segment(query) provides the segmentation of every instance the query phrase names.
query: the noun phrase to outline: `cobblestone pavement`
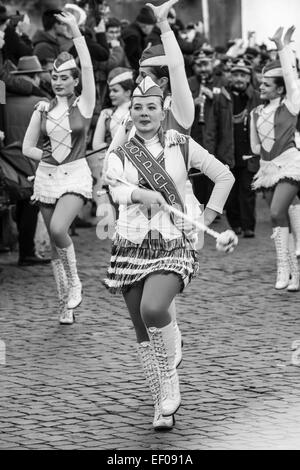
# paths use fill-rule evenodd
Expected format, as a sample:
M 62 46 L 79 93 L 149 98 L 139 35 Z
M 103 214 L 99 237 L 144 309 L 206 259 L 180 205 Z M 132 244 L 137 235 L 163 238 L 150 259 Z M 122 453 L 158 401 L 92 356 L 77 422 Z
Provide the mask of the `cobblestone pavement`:
M 84 287 L 84 300 L 77 310 L 77 322 L 71 326 L 60 326 L 57 319 L 55 289 L 50 266 L 38 267 L 16 267 L 16 253 L 0 256 L 1 274 L 0 363 L 0 449 L 75 449 L 158 450 L 247 449 L 300 449 L 300 352 L 291 349 L 300 346 L 300 294 L 274 290 L 275 263 L 269 216 L 260 198 L 257 237 L 252 240 L 241 239 L 237 250 L 231 255 L 224 256 L 216 252 L 213 239 L 207 238 L 201 257 L 202 273 L 177 301 L 178 317 L 184 340 L 184 358 L 179 370 L 182 394 L 182 405 L 176 416 L 176 427 L 169 433 L 155 433 L 152 429 L 152 406 L 137 359 L 134 333 L 121 297 L 109 295 L 101 283 L 109 257 L 110 241 L 98 241 L 94 229 L 81 229 L 74 241 L 78 254 L 78 264 Z M 225 217 L 214 228 L 220 231 L 226 226 Z M 6 360 L 4 365 L 4 345 L 6 349 Z

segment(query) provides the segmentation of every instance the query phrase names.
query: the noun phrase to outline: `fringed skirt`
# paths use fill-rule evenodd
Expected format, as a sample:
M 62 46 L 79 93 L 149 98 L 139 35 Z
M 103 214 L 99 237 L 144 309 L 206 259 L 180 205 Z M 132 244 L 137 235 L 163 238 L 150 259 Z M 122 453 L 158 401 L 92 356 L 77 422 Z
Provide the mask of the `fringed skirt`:
M 296 149 L 292 149 L 285 152 L 274 160 L 268 161 L 260 160 L 260 168 L 254 177 L 252 185 L 252 189 L 256 191 L 260 191 L 268 189 L 272 189 L 280 182 L 286 181 L 300 186 L 300 152 Z
M 182 238 L 169 241 L 165 240 L 161 237 L 155 239 L 151 238 L 151 233 L 139 246 L 133 243 L 117 234 L 113 242 L 110 263 L 107 273 L 107 277 L 103 281 L 104 286 L 112 293 L 125 292 L 135 285 L 144 280 L 153 273 L 175 273 L 181 278 L 181 293 L 198 271 L 199 265 L 197 258 L 197 253 L 189 243 Z
M 93 183 L 91 172 L 86 160 L 84 158 L 76 161 L 56 166 L 43 162 L 40 163 L 36 172 L 34 183 L 34 192 L 32 198 L 32 200 L 47 204 L 55 204 L 60 197 L 65 194 L 75 194 L 81 196 L 85 199 L 91 199 Z

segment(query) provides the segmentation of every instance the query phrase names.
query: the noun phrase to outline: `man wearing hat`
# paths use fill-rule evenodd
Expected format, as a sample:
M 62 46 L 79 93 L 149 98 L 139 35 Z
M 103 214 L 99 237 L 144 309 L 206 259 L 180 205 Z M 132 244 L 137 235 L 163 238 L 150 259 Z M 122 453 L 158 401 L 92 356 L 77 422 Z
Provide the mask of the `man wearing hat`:
M 134 22 L 132 23 L 123 31 L 122 36 L 125 46 L 125 52 L 127 57 L 129 61 L 130 66 L 137 74 L 139 67 L 139 60 L 141 57 L 143 51 L 147 45 L 147 37 L 151 32 L 156 22 L 155 16 L 150 8 L 144 5 L 140 10 Z
M 259 92 L 255 90 L 252 84 L 252 74 L 251 63 L 246 59 L 241 57 L 234 60 L 231 70 L 231 75 L 230 94 L 232 102 L 233 131 L 234 143 L 234 165 L 232 171 L 235 177 L 235 183 L 226 204 L 226 215 L 231 228 L 238 234 L 242 234 L 246 238 L 253 238 L 255 235 L 255 227 L 256 223 L 255 212 L 255 194 L 251 188 L 253 177 L 257 171 L 259 166 L 259 162 L 258 158 L 252 156 L 250 140 L 250 112 L 261 103 Z
M 214 65 L 214 49 L 208 46 L 195 52 L 193 59 L 193 67 L 194 75 L 189 78 L 189 84 L 193 95 L 195 110 L 195 117 L 191 131 L 191 136 L 202 146 L 221 161 L 231 167 L 233 166 L 233 139 L 232 120 L 231 99 L 229 94 L 225 87 L 221 76 L 215 74 Z M 213 187 L 211 180 L 193 168 L 190 173 L 194 193 L 199 201 L 206 206 L 211 194 Z
M 19 59 L 16 71 L 11 72 L 12 75 L 22 78 L 32 84 L 32 95 L 19 95 L 11 93 L 7 94 L 5 114 L 5 140 L 6 146 L 17 141 L 22 143 L 35 106 L 42 98 L 47 100 L 47 95 L 39 88 L 40 80 L 40 76 L 43 72 L 43 70 L 37 56 L 24 56 Z M 39 210 L 38 206 L 32 205 L 29 200 L 25 199 L 16 202 L 16 220 L 18 229 L 19 243 L 19 259 L 18 264 L 21 266 L 26 266 L 39 264 L 50 263 L 50 259 L 43 258 L 36 256 L 35 251 L 34 237 L 35 235 Z

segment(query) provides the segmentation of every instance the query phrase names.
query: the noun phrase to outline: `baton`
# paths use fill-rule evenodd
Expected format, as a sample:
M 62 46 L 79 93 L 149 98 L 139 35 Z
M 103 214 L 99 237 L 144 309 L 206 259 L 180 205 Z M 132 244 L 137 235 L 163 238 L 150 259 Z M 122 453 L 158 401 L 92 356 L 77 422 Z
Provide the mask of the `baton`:
M 216 239 L 220 236 L 220 233 L 213 230 L 208 227 L 204 224 L 196 221 L 188 216 L 184 213 L 170 205 L 166 204 L 164 207 L 164 209 L 170 212 L 171 212 L 185 220 L 187 222 L 191 224 L 200 231 L 202 231 L 210 235 Z M 125 180 L 119 177 L 115 177 L 116 180 L 128 186 L 133 187 L 138 187 L 136 185 L 132 184 Z

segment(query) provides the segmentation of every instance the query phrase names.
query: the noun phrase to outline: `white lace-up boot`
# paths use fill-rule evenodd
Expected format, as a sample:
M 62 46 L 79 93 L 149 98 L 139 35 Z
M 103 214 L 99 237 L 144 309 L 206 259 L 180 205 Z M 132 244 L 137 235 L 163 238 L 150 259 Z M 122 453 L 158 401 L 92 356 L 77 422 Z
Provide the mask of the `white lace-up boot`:
M 177 368 L 180 364 L 182 360 L 182 336 L 176 320 L 174 321 L 173 319 L 173 324 L 175 336 L 175 365 Z
M 289 283 L 290 275 L 290 271 L 288 254 L 289 240 L 289 227 L 274 227 L 273 230 L 273 234 L 270 238 L 274 239 L 276 251 L 277 259 L 277 277 L 275 287 L 275 289 L 279 290 L 287 288 Z
M 176 412 L 180 405 L 181 400 L 179 384 L 179 380 L 175 364 L 175 338 L 173 322 L 171 321 L 168 325 L 162 328 L 150 327 L 148 330 L 150 339 L 158 364 L 160 372 L 161 400 L 161 410 L 163 416 L 171 416 Z
M 291 205 L 288 212 L 289 214 L 290 223 L 295 242 L 295 246 L 296 256 L 300 258 L 300 205 Z
M 59 322 L 62 324 L 72 324 L 75 319 L 72 309 L 68 309 L 68 284 L 66 274 L 63 265 L 62 261 L 59 259 L 55 259 L 51 262 L 56 285 L 58 294 L 59 304 Z
M 153 428 L 156 430 L 160 430 L 171 429 L 175 423 L 174 416 L 163 416 L 161 409 L 161 399 L 160 378 L 160 374 L 159 369 L 152 346 L 150 342 L 143 342 L 139 344 L 138 343 L 137 347 L 139 358 L 142 365 L 147 382 L 150 389 L 154 404 L 154 411 Z
M 290 272 L 291 276 L 287 289 L 290 292 L 294 292 L 299 291 L 300 283 L 300 275 L 299 270 L 298 261 L 295 250 L 294 237 L 291 233 L 289 239 L 289 250 L 288 255 Z
M 65 248 L 57 248 L 57 251 L 63 263 L 64 268 L 67 276 L 68 284 L 68 308 L 73 309 L 77 307 L 81 303 L 82 299 L 82 285 L 77 272 L 76 261 L 76 257 L 73 242 L 69 247 Z
M 176 318 L 176 307 L 175 300 L 174 298 L 169 308 L 168 311 L 171 317 L 173 323 L 175 335 L 175 345 L 176 347 L 175 364 L 177 368 L 180 364 L 182 360 L 182 339 L 181 334 Z

